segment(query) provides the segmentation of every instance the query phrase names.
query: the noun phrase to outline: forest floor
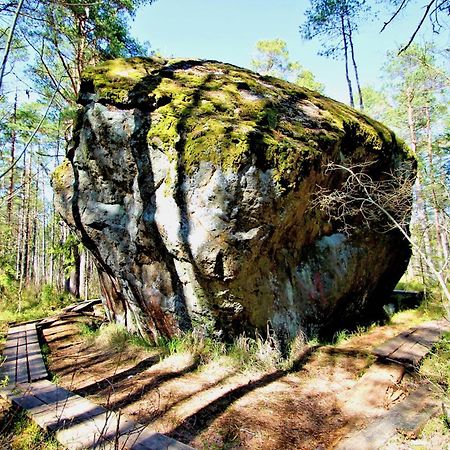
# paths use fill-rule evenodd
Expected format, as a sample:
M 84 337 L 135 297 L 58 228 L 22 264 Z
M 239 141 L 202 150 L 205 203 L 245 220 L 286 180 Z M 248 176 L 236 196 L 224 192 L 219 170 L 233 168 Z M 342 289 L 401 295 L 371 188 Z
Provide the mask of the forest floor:
M 57 383 L 108 408 L 118 411 L 143 424 L 150 424 L 153 429 L 199 449 L 331 449 L 346 435 L 365 426 L 370 420 L 394 405 L 423 381 L 416 373 L 404 375 L 402 383 L 389 391 L 381 390 L 373 404 L 352 400 L 359 379 L 376 360 L 371 354 L 372 349 L 420 320 L 415 312 L 404 312 L 396 315 L 389 325 L 372 327 L 367 331 L 348 336 L 335 345 L 306 344 L 290 371 L 280 369 L 260 370 L 238 367 L 226 357 L 218 357 L 202 365 L 188 352 L 175 354 L 161 359 L 160 350 L 131 346 L 120 349 L 108 348 L 83 335 L 82 317 L 75 317 L 54 323 L 42 331 L 47 347 L 48 367 Z M 425 448 L 442 449 L 450 447 L 450 430 L 431 421 L 427 428 L 433 430 L 428 437 L 423 435 L 415 443 L 398 435 L 386 448 Z

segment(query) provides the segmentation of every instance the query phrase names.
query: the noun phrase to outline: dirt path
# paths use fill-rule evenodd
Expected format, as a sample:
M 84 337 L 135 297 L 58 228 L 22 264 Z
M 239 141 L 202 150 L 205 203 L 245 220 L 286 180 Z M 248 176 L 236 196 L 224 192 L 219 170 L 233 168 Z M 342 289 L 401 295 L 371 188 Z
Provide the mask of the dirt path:
M 376 328 L 360 336 L 354 336 L 340 345 L 305 348 L 296 365 L 296 370 L 289 373 L 280 370 L 240 372 L 224 358 L 199 367 L 187 354 L 169 356 L 161 361 L 157 353 L 136 350 L 114 355 L 86 343 L 81 337 L 77 318 L 64 322 L 56 322 L 43 331 L 50 350 L 49 367 L 61 385 L 114 410 L 119 410 L 144 424 L 151 424 L 154 429 L 199 449 L 330 449 L 352 430 L 363 428 L 371 418 L 400 401 L 414 385 L 415 381 L 412 377 L 403 377 L 402 385 L 374 396 L 372 402 L 364 393 L 360 394 L 366 401 L 351 401 L 359 380 L 375 361 L 370 353 L 373 348 L 398 333 L 404 324 Z

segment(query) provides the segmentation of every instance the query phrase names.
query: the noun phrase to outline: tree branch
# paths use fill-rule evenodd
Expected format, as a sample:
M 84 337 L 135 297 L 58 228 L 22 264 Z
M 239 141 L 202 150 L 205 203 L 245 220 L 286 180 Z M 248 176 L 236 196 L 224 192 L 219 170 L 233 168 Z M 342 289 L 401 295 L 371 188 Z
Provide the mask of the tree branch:
M 431 0 L 431 2 L 427 5 L 424 13 L 419 23 L 414 32 L 410 38 L 407 44 L 403 47 L 402 47 L 398 53 L 399 55 L 406 50 L 407 50 L 415 38 L 415 37 L 422 26 L 425 19 L 428 15 L 428 13 L 432 6 L 435 1 L 436 0 Z
M 385 22 L 381 30 L 380 29 L 380 33 L 384 31 L 388 25 L 392 22 L 404 7 L 408 0 L 402 0 L 401 4 L 395 12 L 387 22 Z
M 67 93 L 63 92 L 64 91 L 60 89 L 61 85 L 61 81 L 57 83 L 57 81 L 51 72 L 44 59 L 43 54 L 43 48 L 41 52 L 38 50 L 25 34 L 21 34 L 27 42 L 34 51 L 38 54 L 43 67 L 44 67 L 45 71 L 50 79 L 54 87 L 65 101 L 69 103 L 73 103 Z
M 328 194 L 319 193 L 320 197 L 316 200 L 320 208 L 327 210 L 329 214 L 334 209 L 338 214 L 338 219 L 345 220 L 352 216 L 362 215 L 368 226 L 378 217 L 373 215 L 372 207 L 382 215 L 377 218 L 388 219 L 394 229 L 398 230 L 422 259 L 428 267 L 440 286 L 445 298 L 444 307 L 447 313 L 447 318 L 450 318 L 450 292 L 447 286 L 443 273 L 448 263 L 447 259 L 439 270 L 434 263 L 411 238 L 403 221 L 409 216 L 408 210 L 400 209 L 404 202 L 404 195 L 412 190 L 407 188 L 404 192 L 401 188 L 405 177 L 393 178 L 387 183 L 392 183 L 391 188 L 399 187 L 395 196 L 396 188 L 391 193 L 379 184 L 385 181 L 374 182 L 369 175 L 363 172 L 357 172 L 353 169 L 339 164 L 330 163 L 326 170 L 340 170 L 346 172 L 348 176 L 343 185 L 342 189 L 333 191 Z M 391 210 L 400 215 L 400 220 L 395 217 Z M 406 181 L 412 181 L 410 177 L 406 177 Z
M 19 16 L 24 0 L 20 0 L 17 6 L 12 25 L 11 25 L 5 49 L 1 67 L 0 72 L 0 90 L 1 90 L 3 79 L 5 73 L 8 56 L 10 51 L 13 39 L 14 33 L 17 23 Z

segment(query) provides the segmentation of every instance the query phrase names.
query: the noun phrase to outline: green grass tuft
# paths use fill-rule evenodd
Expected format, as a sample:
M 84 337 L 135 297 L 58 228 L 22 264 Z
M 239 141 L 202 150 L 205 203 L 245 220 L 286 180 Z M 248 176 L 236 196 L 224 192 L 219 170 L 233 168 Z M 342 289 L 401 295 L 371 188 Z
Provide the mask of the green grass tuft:
M 51 434 L 47 433 L 36 424 L 29 419 L 23 411 L 15 411 L 11 410 L 2 420 L 0 424 L 0 448 L 15 450 L 62 450 L 61 446 Z
M 85 322 L 81 322 L 78 324 L 80 331 L 81 335 L 89 340 L 90 339 L 94 340 L 99 334 L 100 330 L 100 324 L 97 322 L 91 322 L 87 323 Z
M 101 348 L 110 353 L 119 353 L 124 352 L 133 348 L 139 348 L 145 350 L 150 350 L 156 347 L 139 335 L 129 332 L 124 326 L 114 323 L 101 324 L 98 322 L 91 322 L 89 323 L 80 323 L 79 325 L 81 334 L 88 343 L 93 344 Z
M 228 344 L 203 336 L 197 332 L 191 332 L 169 339 L 160 339 L 156 344 L 163 357 L 181 353 L 188 353 L 201 365 L 224 357 L 235 369 L 243 371 L 252 370 L 291 370 L 306 348 L 305 338 L 302 333 L 290 343 L 287 354 L 283 354 L 281 347 L 277 339 L 269 333 L 265 339 L 257 332 L 254 338 L 242 334 Z
M 446 395 L 450 395 L 450 333 L 445 333 L 441 340 L 437 343 L 430 354 L 425 358 L 420 367 L 419 373 L 426 378 L 442 387 L 446 394 Z

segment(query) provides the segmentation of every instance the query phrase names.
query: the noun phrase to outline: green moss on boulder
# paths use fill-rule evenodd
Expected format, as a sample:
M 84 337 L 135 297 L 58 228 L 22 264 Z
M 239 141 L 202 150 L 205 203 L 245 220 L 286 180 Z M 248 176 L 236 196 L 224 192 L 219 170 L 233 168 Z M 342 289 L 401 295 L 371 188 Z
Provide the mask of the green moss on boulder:
M 51 176 L 51 180 L 53 188 L 56 192 L 62 191 L 68 188 L 71 184 L 73 180 L 73 175 L 71 163 L 67 158 L 64 158 L 63 162 L 52 172 Z
M 289 189 L 295 187 L 324 152 L 330 154 L 337 141 L 343 141 L 349 152 L 357 156 L 361 151 L 366 159 L 368 153 L 382 153 L 398 146 L 392 133 L 381 124 L 342 104 L 307 89 L 270 77 L 263 77 L 244 69 L 215 61 L 183 60 L 167 60 L 159 58 L 133 58 L 108 61 L 86 70 L 83 77 L 82 95 L 91 94 L 96 101 L 120 106 L 148 108 L 151 119 L 147 143 L 163 150 L 172 161 L 175 157 L 187 175 L 192 175 L 204 160 L 224 170 L 238 171 L 244 164 L 253 163 L 262 168 L 273 170 L 273 178 L 281 187 Z

